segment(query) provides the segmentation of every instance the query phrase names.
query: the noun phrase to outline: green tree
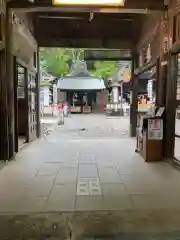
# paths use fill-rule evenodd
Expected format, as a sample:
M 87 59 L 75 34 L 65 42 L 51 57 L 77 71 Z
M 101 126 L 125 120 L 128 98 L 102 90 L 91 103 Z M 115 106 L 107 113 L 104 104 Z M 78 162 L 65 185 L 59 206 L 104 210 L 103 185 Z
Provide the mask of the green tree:
M 78 66 L 75 64 L 79 61 L 84 60 L 84 50 L 82 49 L 57 48 L 56 48 L 41 48 L 40 53 L 41 61 L 41 65 L 45 70 L 53 75 L 58 77 L 67 75 L 71 72 L 72 68 Z M 105 80 L 108 80 L 113 74 L 117 69 L 117 62 L 107 61 L 96 61 L 94 65 L 94 66 L 96 70 L 92 72 L 92 76 L 93 75 L 97 77 L 101 77 Z
M 58 77 L 67 75 L 70 71 L 70 66 L 76 63 L 76 62 L 84 59 L 84 50 L 80 49 L 76 49 L 60 48 L 41 48 L 40 52 L 41 62 L 41 66 L 46 69 L 46 71 Z
M 46 49 L 41 49 L 40 53 L 41 59 L 41 64 L 46 70 L 48 72 L 56 76 L 62 76 L 68 74 L 69 70 L 68 65 L 68 56 L 63 49 L 58 49 L 54 48 L 48 49 L 48 48 Z
M 92 75 L 97 77 L 101 77 L 106 81 L 110 78 L 111 78 L 113 74 L 117 69 L 117 62 L 107 61 L 98 61 L 96 62 L 95 63 L 95 68 L 96 70 L 92 72 Z

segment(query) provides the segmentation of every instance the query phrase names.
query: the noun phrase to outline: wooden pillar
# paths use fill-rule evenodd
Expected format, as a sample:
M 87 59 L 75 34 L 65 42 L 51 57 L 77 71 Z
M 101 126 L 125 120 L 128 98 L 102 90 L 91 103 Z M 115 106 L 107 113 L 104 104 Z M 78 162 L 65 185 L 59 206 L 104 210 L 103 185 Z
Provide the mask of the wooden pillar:
M 12 15 L 9 8 L 7 3 L 6 10 L 6 21 L 5 28 L 6 36 L 5 40 L 6 44 L 5 43 L 6 55 L 6 77 L 8 92 L 8 97 L 7 95 L 8 103 L 8 127 L 9 133 L 8 131 L 9 147 L 9 159 L 10 159 L 14 158 L 15 154 L 15 116 L 14 93 L 14 68 L 13 64 L 12 45 Z
M 36 118 L 37 126 L 36 124 L 37 128 L 36 127 L 37 134 L 38 139 L 41 135 L 41 129 L 40 114 L 40 79 L 41 75 L 40 70 L 40 62 L 39 51 L 39 47 L 37 50 L 37 67 L 36 82 Z
M 6 74 L 5 55 L 5 50 L 3 49 L 4 50 L 0 52 L 0 160 L 8 160 L 9 158 L 9 150 L 8 131 L 8 112 L 7 93 L 7 87 Z
M 14 127 L 15 137 L 15 152 L 17 153 L 19 150 L 18 133 L 18 98 L 17 94 L 18 82 L 18 70 L 16 64 L 16 58 L 14 55 L 13 60 L 13 64 L 14 80 L 14 123 L 15 129 Z
M 164 139 L 165 143 L 164 148 L 165 146 L 165 155 L 167 158 L 171 158 L 174 156 L 175 138 L 175 123 L 176 103 L 176 94 L 177 74 L 177 57 L 176 55 L 172 55 L 170 56 L 169 65 L 169 73 L 167 79 L 166 101 L 166 105 L 165 124 L 165 134 Z
M 132 96 L 130 108 L 130 136 L 132 137 L 136 137 L 137 118 L 138 104 L 138 75 L 137 77 L 134 73 L 135 67 L 137 67 L 137 58 L 133 57 L 132 64 L 132 71 L 131 86 Z
M 165 106 L 166 102 L 166 87 L 167 81 L 168 71 L 168 67 L 166 63 L 161 62 L 160 64 L 160 68 L 159 83 L 158 99 L 158 106 L 163 106 L 161 107 Z
M 155 79 L 156 77 L 156 91 L 155 89 L 156 95 L 156 102 L 155 102 L 157 107 L 158 105 L 159 107 L 159 95 L 160 81 L 160 60 L 158 59 L 156 63 L 156 74 Z
M 167 85 L 168 69 L 169 56 L 170 55 L 166 54 L 161 57 L 160 58 L 157 65 L 157 70 L 158 74 L 157 79 L 158 80 L 157 99 L 156 104 L 157 102 L 157 106 L 162 107 L 164 107 L 166 104 L 166 89 Z

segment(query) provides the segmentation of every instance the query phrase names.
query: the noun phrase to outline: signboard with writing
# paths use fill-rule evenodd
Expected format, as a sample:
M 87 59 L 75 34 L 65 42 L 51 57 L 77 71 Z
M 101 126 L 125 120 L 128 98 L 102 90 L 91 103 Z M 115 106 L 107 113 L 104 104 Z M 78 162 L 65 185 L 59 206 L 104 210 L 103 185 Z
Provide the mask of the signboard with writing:
M 132 53 L 131 50 L 122 49 L 116 50 L 118 49 L 106 50 L 101 50 L 94 49 L 90 50 L 85 50 L 84 53 L 84 60 L 102 60 L 106 59 L 107 60 L 119 60 L 123 58 L 130 58 L 132 57 Z
M 163 120 L 161 119 L 148 119 L 148 139 L 151 140 L 162 140 L 163 138 Z
M 118 70 L 117 75 L 118 81 L 129 82 L 131 78 L 131 71 L 132 65 L 130 61 L 119 61 L 118 66 Z

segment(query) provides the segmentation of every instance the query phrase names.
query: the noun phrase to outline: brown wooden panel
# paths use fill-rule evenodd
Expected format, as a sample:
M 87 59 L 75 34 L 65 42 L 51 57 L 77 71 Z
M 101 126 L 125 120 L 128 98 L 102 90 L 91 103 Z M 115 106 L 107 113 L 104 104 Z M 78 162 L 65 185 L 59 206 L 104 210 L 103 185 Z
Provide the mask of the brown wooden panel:
M 180 13 L 176 14 L 173 18 L 173 43 L 179 43 L 180 41 Z
M 141 31 L 139 38 L 139 43 L 138 41 L 137 49 L 138 51 L 143 48 L 147 46 L 153 40 L 157 34 L 158 33 L 161 21 L 162 15 L 161 13 L 155 13 L 155 14 L 144 16 L 144 18 L 142 20 L 143 23 Z
M 37 39 L 39 47 L 60 47 L 79 48 L 99 48 L 104 49 L 102 48 L 111 49 L 117 49 L 121 48 L 126 49 L 131 49 L 133 45 L 133 40 L 131 39 L 121 40 L 123 39 L 101 39 L 103 38 L 97 39 L 82 39 L 74 38 L 70 39 L 66 38 L 59 38 L 61 39 L 55 38 L 45 38 L 45 36 L 42 36 Z
M 3 160 L 8 160 L 9 158 L 9 150 L 8 133 L 8 112 L 7 93 L 7 81 L 4 81 L 5 77 L 5 52 L 3 51 L 4 52 L 0 52 L 0 161 Z
M 133 22 L 131 21 L 123 22 L 118 22 L 114 23 L 113 21 L 107 21 L 109 20 L 104 21 L 100 20 L 94 20 L 91 22 L 84 20 L 68 20 L 70 21 L 63 19 L 53 19 L 49 18 L 47 19 L 38 19 L 35 23 L 35 33 L 37 40 L 41 37 L 49 38 L 51 37 L 60 39 L 61 38 L 93 38 L 120 39 L 131 38 L 133 37 L 132 32 L 133 34 Z M 58 25 L 58 30 L 57 28 Z

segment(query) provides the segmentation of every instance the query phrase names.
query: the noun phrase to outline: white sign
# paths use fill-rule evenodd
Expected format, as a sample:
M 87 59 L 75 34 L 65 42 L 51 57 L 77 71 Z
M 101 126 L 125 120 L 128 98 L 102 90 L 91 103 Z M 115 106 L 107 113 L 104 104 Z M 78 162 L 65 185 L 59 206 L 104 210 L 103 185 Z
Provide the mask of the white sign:
M 142 51 L 139 56 L 139 66 L 142 67 L 143 67 L 143 60 Z
M 118 103 L 119 101 L 119 88 L 118 87 L 114 87 L 112 88 L 113 98 L 113 103 Z
M 147 90 L 150 103 L 154 102 L 153 101 L 153 81 L 151 80 L 148 81 Z
M 148 119 L 148 139 L 151 140 L 162 140 L 163 138 L 163 120 L 161 119 Z
M 146 56 L 148 64 L 150 62 L 152 57 L 151 52 L 151 45 L 149 43 L 147 50 Z
M 57 104 L 57 85 L 55 84 L 53 84 L 53 103 L 56 104 Z
M 50 97 L 49 96 L 49 87 L 46 87 L 45 85 L 44 90 L 44 106 L 49 106 Z

